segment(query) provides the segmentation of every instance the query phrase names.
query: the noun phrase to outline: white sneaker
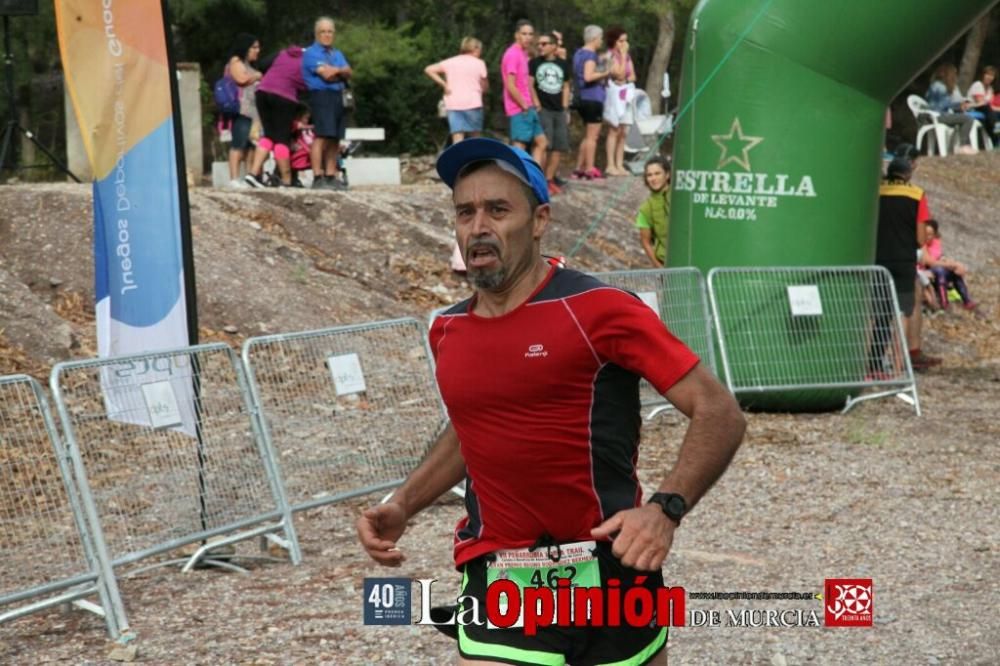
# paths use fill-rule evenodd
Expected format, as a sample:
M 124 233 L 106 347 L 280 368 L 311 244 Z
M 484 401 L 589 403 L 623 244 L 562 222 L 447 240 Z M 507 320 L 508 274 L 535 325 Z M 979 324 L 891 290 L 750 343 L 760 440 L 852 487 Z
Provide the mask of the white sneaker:
M 249 187 L 243 180 L 239 179 L 234 179 L 229 182 L 229 187 L 235 189 L 248 189 Z

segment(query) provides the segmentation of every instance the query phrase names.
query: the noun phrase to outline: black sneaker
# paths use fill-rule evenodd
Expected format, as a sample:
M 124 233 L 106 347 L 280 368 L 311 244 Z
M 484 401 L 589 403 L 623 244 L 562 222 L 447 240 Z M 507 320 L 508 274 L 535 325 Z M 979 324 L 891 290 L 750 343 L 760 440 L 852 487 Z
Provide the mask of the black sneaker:
M 311 189 L 317 190 L 321 190 L 328 189 L 327 184 L 327 177 L 324 175 L 318 175 L 314 177 L 311 187 Z
M 264 188 L 268 185 L 259 177 L 251 173 L 247 173 L 244 178 L 244 182 L 253 188 Z
M 553 176 L 552 180 L 558 187 L 562 188 L 566 186 L 568 181 L 557 176 Z

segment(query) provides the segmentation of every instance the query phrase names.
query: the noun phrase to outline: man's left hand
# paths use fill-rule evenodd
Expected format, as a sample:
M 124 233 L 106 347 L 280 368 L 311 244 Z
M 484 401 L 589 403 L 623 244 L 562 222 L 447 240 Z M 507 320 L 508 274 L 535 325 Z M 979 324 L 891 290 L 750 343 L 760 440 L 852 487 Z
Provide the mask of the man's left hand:
M 658 505 L 646 505 L 641 507 L 620 511 L 590 531 L 594 538 L 605 538 L 613 535 L 612 552 L 620 560 L 623 565 L 644 571 L 656 571 L 660 569 L 671 547 L 676 524 L 666 517 Z

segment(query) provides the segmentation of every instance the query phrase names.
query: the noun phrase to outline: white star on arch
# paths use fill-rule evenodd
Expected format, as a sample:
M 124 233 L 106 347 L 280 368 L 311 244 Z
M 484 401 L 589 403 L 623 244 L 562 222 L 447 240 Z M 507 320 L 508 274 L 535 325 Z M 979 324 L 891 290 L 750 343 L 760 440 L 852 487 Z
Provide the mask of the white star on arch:
M 735 163 L 747 171 L 751 171 L 748 155 L 749 151 L 764 140 L 764 137 L 748 136 L 744 135 L 742 129 L 739 118 L 735 117 L 728 134 L 712 135 L 712 140 L 720 147 L 722 151 L 717 169 L 721 169 L 729 163 Z M 733 144 L 737 144 L 733 151 Z

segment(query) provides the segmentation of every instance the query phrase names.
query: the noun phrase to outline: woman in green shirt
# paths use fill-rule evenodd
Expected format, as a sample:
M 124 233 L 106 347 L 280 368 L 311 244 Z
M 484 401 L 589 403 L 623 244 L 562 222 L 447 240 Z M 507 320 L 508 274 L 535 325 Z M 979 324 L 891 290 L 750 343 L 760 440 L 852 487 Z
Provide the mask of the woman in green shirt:
M 652 265 L 657 268 L 665 266 L 669 220 L 669 187 L 671 175 L 670 163 L 663 156 L 655 156 L 646 163 L 644 170 L 644 180 L 651 193 L 639 209 L 635 225 L 640 231 L 640 237 L 643 248 Z

